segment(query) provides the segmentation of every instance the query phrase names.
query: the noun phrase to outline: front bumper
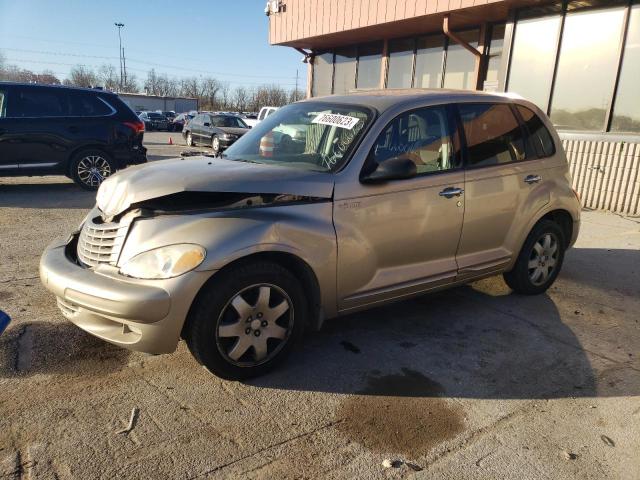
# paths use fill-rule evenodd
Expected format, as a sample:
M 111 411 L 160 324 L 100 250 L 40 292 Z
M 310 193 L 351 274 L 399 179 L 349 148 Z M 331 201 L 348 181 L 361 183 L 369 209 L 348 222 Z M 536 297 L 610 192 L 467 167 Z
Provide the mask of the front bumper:
M 137 280 L 119 275 L 116 267 L 102 265 L 94 269 L 81 267 L 73 261 L 74 252 L 69 252 L 67 241 L 58 238 L 48 246 L 40 260 L 40 275 L 43 285 L 57 296 L 58 306 L 66 318 L 87 332 L 109 342 L 132 350 L 155 354 L 174 352 L 180 337 L 182 328 L 192 302 L 200 288 L 213 272 L 193 271 L 176 278 L 164 280 Z

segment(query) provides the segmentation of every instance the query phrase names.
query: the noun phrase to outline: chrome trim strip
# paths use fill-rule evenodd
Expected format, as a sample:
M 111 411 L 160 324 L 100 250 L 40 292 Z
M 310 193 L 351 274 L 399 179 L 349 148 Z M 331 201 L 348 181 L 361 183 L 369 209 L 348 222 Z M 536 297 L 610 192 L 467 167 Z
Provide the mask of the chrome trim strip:
M 50 167 L 54 166 L 58 164 L 58 162 L 51 162 L 49 163 L 40 163 L 24 164 L 20 164 L 20 168 L 31 168 L 46 167 Z
M 10 164 L 12 165 L 0 165 L 0 169 L 15 169 L 19 168 L 19 165 L 15 164 Z

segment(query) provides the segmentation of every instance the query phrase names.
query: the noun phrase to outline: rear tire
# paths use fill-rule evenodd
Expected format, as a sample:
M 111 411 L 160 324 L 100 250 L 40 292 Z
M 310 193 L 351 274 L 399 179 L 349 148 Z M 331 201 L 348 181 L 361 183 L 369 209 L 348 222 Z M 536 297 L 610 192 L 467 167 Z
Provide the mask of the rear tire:
M 289 271 L 277 264 L 270 262 L 257 262 L 241 264 L 214 277 L 203 287 L 192 307 L 184 334 L 188 346 L 196 360 L 217 376 L 231 380 L 241 380 L 265 374 L 281 363 L 301 339 L 307 318 L 308 304 L 299 280 Z
M 193 140 L 193 138 L 191 132 L 187 132 L 186 137 L 186 142 L 187 146 L 192 147 L 196 146 L 196 144 Z
M 71 177 L 77 185 L 86 190 L 93 191 L 97 190 L 101 183 L 107 178 L 116 172 L 116 165 L 112 158 L 104 152 L 99 150 L 85 150 L 75 155 L 71 163 L 70 172 Z
M 217 135 L 213 135 L 211 141 L 211 146 L 214 156 L 218 156 L 220 152 L 220 141 Z
M 549 220 L 542 220 L 535 225 L 526 240 L 512 270 L 503 274 L 503 278 L 509 287 L 516 293 L 527 295 L 534 295 L 543 293 L 553 284 L 561 269 L 564 257 L 566 243 L 563 232 L 559 225 Z

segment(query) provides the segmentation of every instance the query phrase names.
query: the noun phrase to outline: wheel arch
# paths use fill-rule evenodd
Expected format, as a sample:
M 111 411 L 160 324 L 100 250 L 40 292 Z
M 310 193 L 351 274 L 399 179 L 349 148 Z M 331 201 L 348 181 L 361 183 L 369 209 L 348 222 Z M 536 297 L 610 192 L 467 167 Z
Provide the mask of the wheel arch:
M 277 264 L 291 272 L 301 283 L 309 301 L 309 322 L 308 327 L 315 331 L 321 328 L 324 317 L 321 304 L 321 294 L 319 282 L 315 273 L 309 264 L 298 256 L 289 252 L 279 251 L 262 251 L 249 254 L 236 259 L 232 261 L 219 270 L 215 271 L 201 287 L 195 297 L 190 308 L 182 328 L 181 336 L 184 338 L 185 332 L 189 324 L 193 309 L 199 299 L 202 292 L 223 273 L 238 267 L 239 266 L 261 261 L 268 261 Z
M 74 160 L 82 153 L 86 151 L 99 151 L 108 157 L 111 161 L 115 163 L 118 168 L 120 167 L 115 160 L 112 154 L 108 152 L 104 145 L 98 144 L 90 144 L 88 145 L 82 145 L 77 147 L 71 151 L 68 157 L 65 165 L 64 170 L 69 176 L 73 175 L 72 168 L 73 168 Z
M 535 222 L 534 226 L 542 220 L 550 220 L 559 225 L 564 235 L 565 249 L 569 247 L 573 234 L 574 223 L 573 218 L 567 210 L 561 209 L 556 209 L 545 214 Z

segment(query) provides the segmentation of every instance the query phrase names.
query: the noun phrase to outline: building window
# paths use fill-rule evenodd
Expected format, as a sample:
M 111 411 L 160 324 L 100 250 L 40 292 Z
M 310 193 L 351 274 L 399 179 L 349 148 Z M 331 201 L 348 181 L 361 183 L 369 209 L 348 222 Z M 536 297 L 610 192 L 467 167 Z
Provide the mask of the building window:
M 412 81 L 415 41 L 413 38 L 406 39 L 394 40 L 389 42 L 389 55 L 387 85 L 388 88 L 411 88 Z
M 516 26 L 511 59 L 508 86 L 508 91 L 515 92 L 533 102 L 541 109 L 546 112 L 548 108 L 548 104 L 553 75 L 558 39 L 562 19 L 560 15 L 549 17 L 528 19 L 519 21 Z
M 333 91 L 334 94 L 344 94 L 354 89 L 355 85 L 356 69 L 356 47 L 348 47 L 346 48 L 336 50 L 335 57 Z
M 445 69 L 444 88 L 463 89 L 475 89 L 475 57 L 461 45 L 450 40 L 447 50 Z M 478 48 L 479 30 L 472 30 L 459 33 L 458 36 L 475 48 Z
M 414 87 L 419 88 L 440 88 L 442 84 L 443 58 L 444 44 L 444 37 L 440 35 L 423 37 L 417 39 L 414 81 Z
M 314 57 L 313 66 L 313 77 L 312 96 L 322 96 L 331 94 L 332 87 L 333 65 L 333 53 L 328 52 L 317 55 Z
M 630 13 L 628 30 L 623 57 L 622 65 L 611 127 L 611 131 L 640 133 L 640 54 L 640 4 L 633 6 Z
M 380 88 L 381 69 L 382 49 L 382 42 L 377 42 L 371 44 L 363 45 L 358 48 L 358 75 L 356 88 L 360 89 L 367 89 Z
M 501 64 L 504 45 L 505 25 L 503 24 L 492 26 L 492 32 L 488 55 L 487 70 L 485 82 L 485 89 L 495 91 L 499 90 L 499 73 Z
M 624 17 L 624 8 L 571 12 L 566 15 L 551 109 L 551 118 L 556 126 L 561 129 L 601 131 L 605 129 L 605 120 L 610 104 L 618 63 L 618 48 L 621 37 Z

